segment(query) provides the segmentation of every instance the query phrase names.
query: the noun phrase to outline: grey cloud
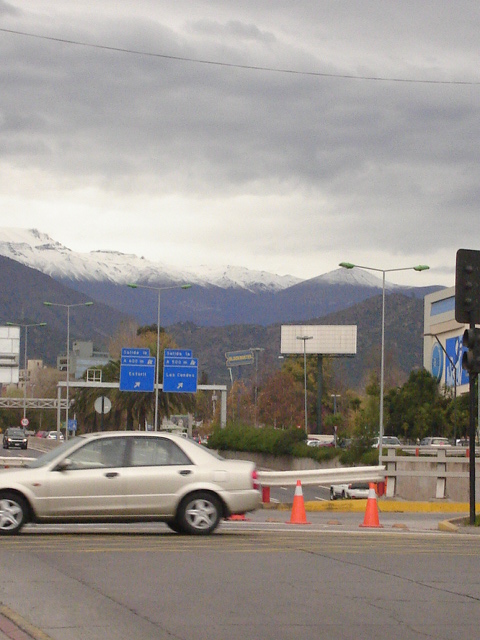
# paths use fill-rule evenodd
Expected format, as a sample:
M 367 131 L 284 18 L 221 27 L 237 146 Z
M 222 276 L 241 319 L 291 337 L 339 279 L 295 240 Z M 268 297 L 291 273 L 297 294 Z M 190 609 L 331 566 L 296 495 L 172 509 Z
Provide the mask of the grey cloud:
M 261 233 L 251 237 L 255 224 L 238 226 L 237 236 L 266 254 L 278 248 L 276 228 L 287 231 L 281 245 L 293 253 L 306 245 L 308 251 L 327 250 L 335 240 L 353 243 L 357 247 L 381 246 L 410 255 L 430 244 L 445 248 L 453 241 L 472 241 L 462 230 L 474 214 L 480 181 L 477 142 L 479 137 L 478 102 L 479 86 L 436 85 L 353 80 L 242 69 L 138 55 L 0 34 L 2 94 L 0 98 L 0 159 L 16 167 L 41 171 L 70 186 L 92 184 L 109 193 L 178 194 L 205 199 L 243 197 L 292 199 L 297 204 L 294 220 L 290 211 L 264 210 L 263 226 L 276 229 L 272 239 Z M 276 2 L 274 11 L 257 2 L 222 2 L 178 3 L 174 14 L 169 2 L 132 4 L 131 17 L 124 10 L 92 22 L 88 14 L 74 24 L 55 19 L 48 35 L 140 51 L 207 60 L 338 74 L 356 74 L 436 79 L 476 79 L 476 37 L 479 18 L 476 5 L 465 0 L 435 12 L 433 3 L 337 2 Z M 18 22 L 38 32 L 31 16 Z M 303 233 L 295 230 L 299 218 L 304 223 Z M 0 1 L 0 14 L 12 5 Z M 17 22 L 10 12 L 10 26 Z
M 8 2 L 5 0 L 0 0 L 0 15 L 3 16 L 19 16 L 21 15 L 21 11 L 16 7 L 12 4 Z

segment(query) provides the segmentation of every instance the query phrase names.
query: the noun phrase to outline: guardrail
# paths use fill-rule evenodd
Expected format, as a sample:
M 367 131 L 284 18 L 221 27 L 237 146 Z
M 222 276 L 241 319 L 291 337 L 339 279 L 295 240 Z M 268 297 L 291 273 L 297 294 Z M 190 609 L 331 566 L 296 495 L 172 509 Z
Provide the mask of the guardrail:
M 306 470 L 286 471 L 257 471 L 257 477 L 262 489 L 262 503 L 270 503 L 270 488 L 276 486 L 294 486 L 298 480 L 304 485 L 320 485 L 347 484 L 353 482 L 364 482 L 381 483 L 385 482 L 385 467 L 381 466 L 368 466 L 364 467 L 339 468 L 325 469 Z
M 305 470 L 291 471 L 257 471 L 258 480 L 261 485 L 265 487 L 282 486 L 294 486 L 299 479 L 303 485 L 321 485 L 340 484 L 354 482 L 383 482 L 385 479 L 385 466 L 368 466 L 366 467 L 336 468 L 328 469 Z

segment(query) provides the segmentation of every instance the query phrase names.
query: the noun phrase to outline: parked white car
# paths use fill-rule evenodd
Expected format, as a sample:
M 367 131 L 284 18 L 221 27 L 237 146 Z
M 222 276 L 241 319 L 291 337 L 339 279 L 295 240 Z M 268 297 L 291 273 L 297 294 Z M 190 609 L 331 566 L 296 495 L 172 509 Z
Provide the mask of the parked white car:
M 450 447 L 451 444 L 448 438 L 442 437 L 428 437 L 423 439 L 420 443 L 421 446 L 434 447 Z
M 53 440 L 58 440 L 62 441 L 64 440 L 64 436 L 62 432 L 53 431 L 49 431 L 46 436 L 46 439 Z
M 330 500 L 343 499 L 347 497 L 347 494 L 348 484 L 335 484 L 330 486 Z
M 364 482 L 353 482 L 346 484 L 338 484 L 330 486 L 330 500 L 343 499 L 363 499 L 368 498 L 369 484 Z
M 382 439 L 382 447 L 400 447 L 402 446 L 400 441 L 397 437 L 393 436 L 383 436 Z M 372 445 L 373 448 L 378 448 L 379 446 L 379 437 L 376 437 Z

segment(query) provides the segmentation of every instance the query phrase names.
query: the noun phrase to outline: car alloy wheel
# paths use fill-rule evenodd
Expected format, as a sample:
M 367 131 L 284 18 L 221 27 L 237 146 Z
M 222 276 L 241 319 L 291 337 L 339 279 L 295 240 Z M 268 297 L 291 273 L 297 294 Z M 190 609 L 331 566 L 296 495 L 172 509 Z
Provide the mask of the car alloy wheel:
M 12 493 L 5 493 L 0 495 L 0 535 L 12 535 L 18 533 L 24 524 L 26 519 L 27 509 L 25 502 L 22 498 Z
M 197 492 L 186 497 L 180 504 L 177 517 L 177 522 L 181 530 L 188 534 L 205 535 L 209 534 L 214 531 L 218 524 L 221 516 L 222 509 L 219 499 L 214 495 L 207 492 Z

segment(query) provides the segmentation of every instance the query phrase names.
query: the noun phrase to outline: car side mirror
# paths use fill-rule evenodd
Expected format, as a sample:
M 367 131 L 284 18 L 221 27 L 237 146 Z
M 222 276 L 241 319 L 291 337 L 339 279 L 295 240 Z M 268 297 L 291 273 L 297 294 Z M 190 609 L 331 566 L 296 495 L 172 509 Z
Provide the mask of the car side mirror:
M 57 464 L 56 469 L 58 471 L 66 471 L 71 465 L 72 464 L 70 458 L 66 458 L 62 460 Z

